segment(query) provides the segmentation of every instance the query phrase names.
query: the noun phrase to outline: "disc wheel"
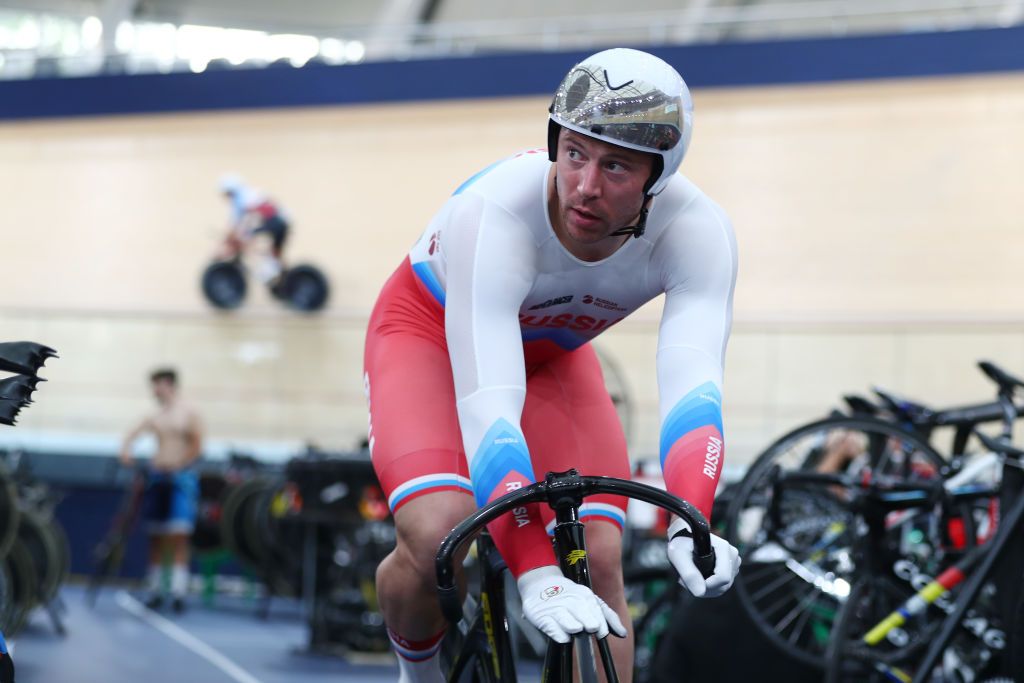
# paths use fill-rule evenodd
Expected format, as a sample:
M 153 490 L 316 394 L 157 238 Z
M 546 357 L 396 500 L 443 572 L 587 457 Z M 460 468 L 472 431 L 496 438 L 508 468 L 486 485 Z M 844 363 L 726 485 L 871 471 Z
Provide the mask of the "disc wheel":
M 217 308 L 227 310 L 238 308 L 244 301 L 247 290 L 247 284 L 243 267 L 236 261 L 216 261 L 207 266 L 202 276 L 201 284 L 203 293 L 208 302 Z

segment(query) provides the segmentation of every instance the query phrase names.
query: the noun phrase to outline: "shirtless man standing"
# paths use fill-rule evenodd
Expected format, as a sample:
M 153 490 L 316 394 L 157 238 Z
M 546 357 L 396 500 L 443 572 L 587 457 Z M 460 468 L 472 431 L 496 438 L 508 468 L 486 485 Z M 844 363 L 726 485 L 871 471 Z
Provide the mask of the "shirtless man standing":
M 165 554 L 170 551 L 173 557 L 171 580 L 172 607 L 177 612 L 183 611 L 188 582 L 190 539 L 195 524 L 198 494 L 198 478 L 191 466 L 200 455 L 202 435 L 201 423 L 196 411 L 179 397 L 176 370 L 163 367 L 153 372 L 150 377 L 153 394 L 158 404 L 157 411 L 146 418 L 125 436 L 120 455 L 121 463 L 128 467 L 133 465 L 132 444 L 143 433 L 152 432 L 157 438 L 157 448 L 150 464 L 144 509 L 150 539 L 147 606 L 155 610 L 162 605 L 162 565 Z

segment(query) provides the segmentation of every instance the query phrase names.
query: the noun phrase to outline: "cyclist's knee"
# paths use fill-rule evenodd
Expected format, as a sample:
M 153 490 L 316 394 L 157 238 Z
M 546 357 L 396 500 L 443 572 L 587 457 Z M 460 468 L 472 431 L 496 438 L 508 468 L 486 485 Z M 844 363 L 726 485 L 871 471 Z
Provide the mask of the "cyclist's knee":
M 622 593 L 621 532 L 617 525 L 601 521 L 588 524 L 586 532 L 587 556 L 594 588 L 598 594 L 604 596 Z
M 434 559 L 441 542 L 452 529 L 476 509 L 473 499 L 467 495 L 455 492 L 438 492 L 408 502 L 395 515 L 397 538 L 396 552 L 402 561 L 407 563 L 428 582 L 433 582 L 435 574 Z

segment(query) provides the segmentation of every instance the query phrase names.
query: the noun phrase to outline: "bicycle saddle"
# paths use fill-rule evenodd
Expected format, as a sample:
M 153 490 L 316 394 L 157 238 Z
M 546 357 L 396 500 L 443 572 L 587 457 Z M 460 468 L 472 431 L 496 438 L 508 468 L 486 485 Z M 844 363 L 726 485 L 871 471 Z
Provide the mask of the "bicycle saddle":
M 1015 388 L 1024 388 L 1024 382 L 1003 370 L 990 361 L 979 361 L 978 365 L 982 371 L 1006 393 L 1012 393 Z
M 0 370 L 34 376 L 48 358 L 57 356 L 56 351 L 44 345 L 28 341 L 21 341 L 17 342 L 8 342 L 0 343 Z
M 854 415 L 864 415 L 875 416 L 880 412 L 879 407 L 862 396 L 856 395 L 844 395 L 843 398 Z
M 879 397 L 886 408 L 898 419 L 917 424 L 928 423 L 934 414 L 933 410 L 922 404 L 898 397 L 877 387 L 873 387 L 873 392 Z
M 9 399 L 0 399 L 0 424 L 11 426 L 15 426 L 15 420 L 23 404 L 21 401 Z
M 0 380 L 0 399 L 7 399 L 19 401 L 23 404 L 31 403 L 31 396 L 40 381 L 47 381 L 37 377 L 26 375 L 16 375 L 5 379 Z
M 1019 449 L 1012 445 L 1009 441 L 1002 437 L 992 437 L 987 435 L 980 431 L 975 430 L 975 434 L 989 450 L 1011 456 L 1018 459 L 1024 459 L 1024 450 Z

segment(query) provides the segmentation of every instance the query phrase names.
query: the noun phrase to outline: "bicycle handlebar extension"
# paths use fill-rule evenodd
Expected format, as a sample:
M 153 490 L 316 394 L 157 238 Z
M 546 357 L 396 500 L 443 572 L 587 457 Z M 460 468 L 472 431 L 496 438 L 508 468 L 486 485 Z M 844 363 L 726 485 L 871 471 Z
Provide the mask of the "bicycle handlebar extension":
M 649 503 L 675 514 L 689 523 L 693 535 L 695 564 L 706 579 L 714 573 L 715 555 L 711 545 L 709 525 L 702 513 L 686 501 L 658 488 L 636 482 L 610 477 L 578 475 L 574 469 L 564 473 L 549 473 L 544 480 L 505 495 L 477 511 L 454 528 L 442 541 L 435 561 L 442 611 L 447 619 L 453 623 L 459 622 L 463 616 L 462 608 L 454 578 L 453 558 L 456 550 L 485 525 L 516 507 L 531 503 L 546 502 L 553 508 L 569 504 L 578 507 L 586 496 L 602 493 L 619 495 Z

